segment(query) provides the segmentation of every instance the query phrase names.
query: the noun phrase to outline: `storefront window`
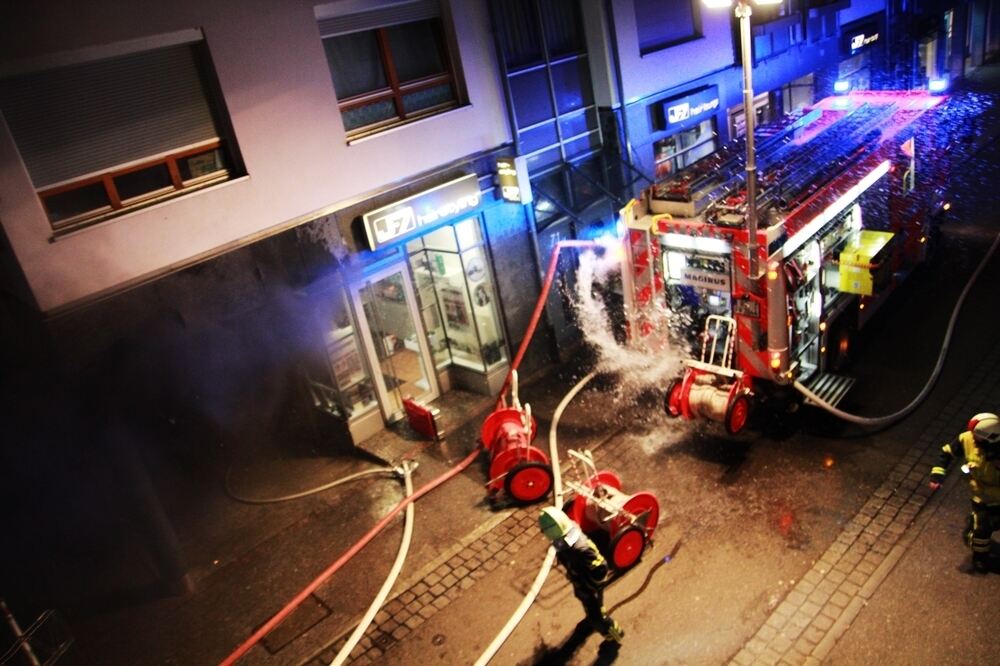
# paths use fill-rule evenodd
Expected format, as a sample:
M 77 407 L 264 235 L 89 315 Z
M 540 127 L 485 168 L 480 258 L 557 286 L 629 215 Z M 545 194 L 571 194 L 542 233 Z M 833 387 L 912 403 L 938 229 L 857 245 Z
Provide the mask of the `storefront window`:
M 407 245 L 422 317 L 436 365 L 440 369 L 453 364 L 485 372 L 506 360 L 507 356 L 498 316 L 493 281 L 485 251 L 478 219 L 470 218 L 451 226 L 447 226 L 429 233 Z
M 332 380 L 332 387 L 320 382 L 311 382 L 313 397 L 317 406 L 344 419 L 355 418 L 377 407 L 371 376 L 364 360 L 344 292 L 338 288 L 335 293 L 330 317 L 324 331 L 327 354 L 329 360 Z
M 692 164 L 696 161 L 714 152 L 717 148 L 717 144 L 714 119 L 708 119 L 689 129 L 670 136 L 654 143 L 654 154 L 656 179 L 660 180 Z
M 838 64 L 838 80 L 849 82 L 851 90 L 869 90 L 871 87 L 871 54 L 868 52 L 864 52 L 842 61 Z

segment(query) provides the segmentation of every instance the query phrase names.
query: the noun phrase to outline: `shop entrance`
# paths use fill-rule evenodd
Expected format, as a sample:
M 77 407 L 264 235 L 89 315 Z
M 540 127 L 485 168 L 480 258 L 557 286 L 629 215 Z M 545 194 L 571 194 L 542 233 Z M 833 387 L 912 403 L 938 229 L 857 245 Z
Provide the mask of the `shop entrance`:
M 373 373 L 376 390 L 386 421 L 396 421 L 404 417 L 403 399 L 408 398 L 426 402 L 439 396 L 439 390 L 425 333 L 420 323 L 411 281 L 405 264 L 399 264 L 366 277 L 365 281 L 351 285 L 350 292 L 353 307 L 361 325 L 360 330 L 369 358 L 378 361 Z

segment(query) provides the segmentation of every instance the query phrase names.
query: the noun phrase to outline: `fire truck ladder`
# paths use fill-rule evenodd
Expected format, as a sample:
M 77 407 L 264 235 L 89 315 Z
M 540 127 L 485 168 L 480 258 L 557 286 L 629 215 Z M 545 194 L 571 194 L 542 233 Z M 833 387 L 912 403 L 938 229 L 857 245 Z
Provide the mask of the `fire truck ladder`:
M 877 128 L 894 110 L 894 106 L 881 106 L 863 105 L 855 111 L 829 127 L 818 140 L 811 141 L 804 146 L 791 146 L 787 149 L 779 149 L 774 155 L 765 155 L 761 162 L 767 167 L 774 165 L 778 172 L 777 180 L 780 184 L 782 198 L 787 201 L 796 199 L 803 193 L 830 179 L 845 168 L 844 161 L 859 148 L 878 140 Z M 770 192 L 771 198 L 779 194 Z M 795 152 L 790 148 L 799 148 Z

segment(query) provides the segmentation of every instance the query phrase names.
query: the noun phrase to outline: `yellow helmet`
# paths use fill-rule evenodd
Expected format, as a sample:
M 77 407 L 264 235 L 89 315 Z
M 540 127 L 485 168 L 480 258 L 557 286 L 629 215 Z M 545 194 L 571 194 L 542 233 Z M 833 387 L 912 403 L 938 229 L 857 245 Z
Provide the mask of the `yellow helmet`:
M 539 517 L 539 525 L 544 535 L 551 540 L 565 538 L 575 526 L 574 521 L 560 509 L 553 507 L 546 507 L 541 510 Z

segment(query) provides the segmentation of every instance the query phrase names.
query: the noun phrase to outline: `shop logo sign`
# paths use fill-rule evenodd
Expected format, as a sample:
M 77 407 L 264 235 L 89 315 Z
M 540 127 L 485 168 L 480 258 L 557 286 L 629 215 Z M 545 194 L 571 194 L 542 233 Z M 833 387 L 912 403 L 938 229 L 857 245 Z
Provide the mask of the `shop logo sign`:
M 391 242 L 395 242 L 416 235 L 422 228 L 453 217 L 478 207 L 481 199 L 477 176 L 470 174 L 361 216 L 370 249 L 374 250 Z
M 864 32 L 851 37 L 850 45 L 851 51 L 856 50 L 873 43 L 879 39 L 879 33 L 867 35 Z
M 671 124 L 682 122 L 718 108 L 719 102 L 718 98 L 715 98 L 693 105 L 687 102 L 668 107 L 668 123 Z
M 375 218 L 371 221 L 371 226 L 377 243 L 382 244 L 416 229 L 417 221 L 412 207 L 407 206 L 401 209 L 388 214 L 383 217 Z

